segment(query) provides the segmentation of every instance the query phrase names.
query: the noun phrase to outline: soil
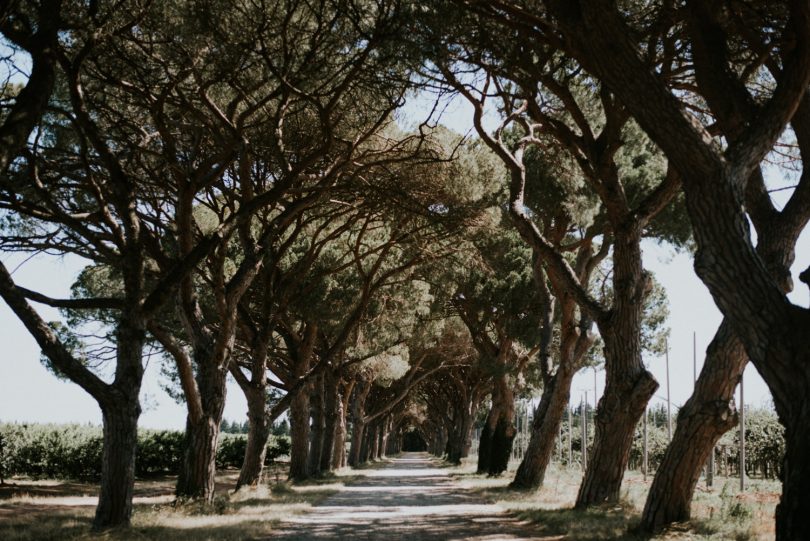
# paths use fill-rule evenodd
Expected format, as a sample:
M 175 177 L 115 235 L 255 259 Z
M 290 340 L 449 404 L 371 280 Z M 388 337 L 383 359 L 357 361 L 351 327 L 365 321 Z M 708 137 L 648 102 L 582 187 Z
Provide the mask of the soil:
M 451 478 L 447 469 L 441 468 L 437 461 L 425 453 L 405 453 L 401 456 L 384 461 L 378 468 L 354 471 L 359 475 L 347 483 L 336 493 L 312 507 L 310 512 L 287 519 L 277 526 L 277 532 L 266 540 L 319 540 L 323 539 L 435 541 L 466 540 L 478 541 L 556 539 L 561 537 L 538 537 L 532 534 L 531 526 L 507 514 L 504 509 L 483 499 Z

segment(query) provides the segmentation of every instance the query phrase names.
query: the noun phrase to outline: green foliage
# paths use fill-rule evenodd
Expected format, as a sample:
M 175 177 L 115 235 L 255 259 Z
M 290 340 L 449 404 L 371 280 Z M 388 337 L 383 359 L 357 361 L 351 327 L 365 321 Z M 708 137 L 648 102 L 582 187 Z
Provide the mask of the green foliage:
M 18 424 L 0 424 L 0 477 L 23 476 L 42 478 L 94 480 L 100 478 L 102 458 L 102 431 L 100 427 L 84 425 Z M 167 430 L 140 430 L 138 437 L 138 448 L 136 462 L 136 476 L 143 477 L 155 475 L 176 474 L 179 470 L 182 459 L 185 438 L 183 432 Z M 219 468 L 241 468 L 247 440 L 247 436 L 240 434 L 222 434 L 217 451 L 216 463 Z M 266 461 L 269 462 L 289 453 L 290 444 L 288 435 L 273 435 L 268 439 Z
M 164 431 L 139 431 L 138 440 L 138 446 L 136 458 L 136 475 L 143 476 L 178 473 L 182 460 L 185 435 L 179 431 L 162 430 Z
M 745 422 L 746 460 L 746 472 L 748 476 L 757 475 L 768 478 L 778 477 L 781 473 L 785 447 L 784 428 L 779 421 L 775 412 L 769 408 L 757 408 L 747 407 Z M 724 435 L 718 443 L 718 446 L 724 446 L 723 456 L 727 462 L 725 466 L 736 472 L 739 462 L 739 429 L 735 427 Z
M 0 428 L 0 434 L 4 443 L 0 459 L 4 472 L 4 476 L 25 475 L 36 478 L 53 478 L 94 479 L 100 476 L 102 445 L 101 428 L 78 425 L 34 425 L 2 424 Z

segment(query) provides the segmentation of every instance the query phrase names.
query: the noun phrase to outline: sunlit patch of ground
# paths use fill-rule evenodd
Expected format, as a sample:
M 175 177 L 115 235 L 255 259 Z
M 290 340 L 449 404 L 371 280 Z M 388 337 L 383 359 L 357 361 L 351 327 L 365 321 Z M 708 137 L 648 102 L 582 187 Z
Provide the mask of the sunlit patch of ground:
M 582 476 L 582 469 L 551 464 L 542 489 L 530 492 L 509 490 L 507 486 L 514 474 L 517 463 L 510 463 L 510 470 L 501 477 L 493 478 L 475 474 L 475 464 L 467 460 L 460 466 L 454 467 L 451 474 L 461 486 L 515 513 L 517 517 L 531 522 L 539 528 L 538 532 L 570 540 L 647 539 L 672 541 L 677 540 L 774 540 L 774 512 L 782 488 L 777 481 L 750 480 L 746 492 L 739 493 L 739 479 L 716 478 L 714 488 L 708 489 L 702 479 L 694 495 L 691 522 L 676 525 L 668 531 L 652 538 L 633 534 L 632 530 L 640 518 L 652 477 L 646 479 L 638 472 L 627 472 L 623 485 L 621 504 L 579 512 L 572 509 Z

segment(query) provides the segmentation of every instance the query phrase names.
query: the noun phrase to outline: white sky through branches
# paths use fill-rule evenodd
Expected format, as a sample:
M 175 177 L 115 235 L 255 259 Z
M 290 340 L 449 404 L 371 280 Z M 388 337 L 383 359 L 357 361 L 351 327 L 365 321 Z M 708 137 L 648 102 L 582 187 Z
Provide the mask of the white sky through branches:
M 41 422 L 71 422 L 101 424 L 101 415 L 95 401 L 75 384 L 57 380 L 39 362 L 39 349 L 33 339 L 4 303 L 0 304 L 0 421 Z M 645 241 L 643 245 L 645 267 L 654 273 L 667 292 L 670 304 L 670 362 L 672 401 L 677 408 L 691 394 L 693 383 L 692 352 L 692 334 L 697 332 L 697 364 L 700 371 L 706 348 L 722 318 L 706 288 L 694 273 L 690 253 L 675 253 L 672 248 Z M 81 268 L 82 261 L 74 257 L 38 256 L 21 265 L 13 275 L 18 284 L 55 297 L 68 297 L 71 284 Z M 140 423 L 142 427 L 182 429 L 185 425 L 185 406 L 175 403 L 161 388 L 157 358 L 151 360 L 146 372 L 142 393 L 144 408 Z M 455 99 L 443 104 L 441 122 L 457 132 L 471 133 L 471 108 L 463 100 Z M 806 231 L 799 240 L 796 261 L 793 268 L 795 289 L 791 296 L 794 302 L 808 306 L 808 290 L 797 278 L 798 273 L 810 265 L 810 234 Z M 755 406 L 767 405 L 771 399 L 768 390 L 753 367 L 749 366 L 745 373 L 746 402 Z M 228 389 L 225 419 L 245 422 L 247 406 L 240 390 L 232 381 Z M 584 391 L 588 391 L 589 402 L 593 404 L 594 374 L 590 369 L 574 378 L 571 403 L 578 404 Z M 430 100 L 417 97 L 406 106 L 402 122 L 414 125 L 430 111 Z M 661 385 L 651 404 L 666 402 L 665 365 L 663 356 L 645 360 Z M 4 263 L 12 270 L 23 260 L 18 256 L 0 254 Z M 35 305 L 47 320 L 59 317 L 56 310 Z M 604 372 L 599 372 L 596 377 L 600 397 L 604 387 Z M 497 119 L 495 114 L 487 114 L 486 126 L 494 128 Z M 771 183 L 778 187 L 780 181 L 769 174 Z M 789 195 L 790 190 L 778 193 L 782 200 Z

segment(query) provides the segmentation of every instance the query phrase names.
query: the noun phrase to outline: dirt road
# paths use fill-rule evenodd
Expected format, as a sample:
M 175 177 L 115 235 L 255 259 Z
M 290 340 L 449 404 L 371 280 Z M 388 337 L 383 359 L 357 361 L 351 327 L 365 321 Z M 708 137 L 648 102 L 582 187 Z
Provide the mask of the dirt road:
M 481 541 L 551 539 L 532 536 L 531 528 L 506 514 L 499 506 L 487 503 L 454 482 L 447 470 L 439 467 L 436 461 L 421 453 L 406 453 L 376 469 L 359 470 L 360 477 L 346 484 L 339 492 L 327 498 L 312 508 L 311 512 L 290 518 L 279 526 L 277 533 L 267 540 L 382 540 L 429 541 L 470 540 Z

